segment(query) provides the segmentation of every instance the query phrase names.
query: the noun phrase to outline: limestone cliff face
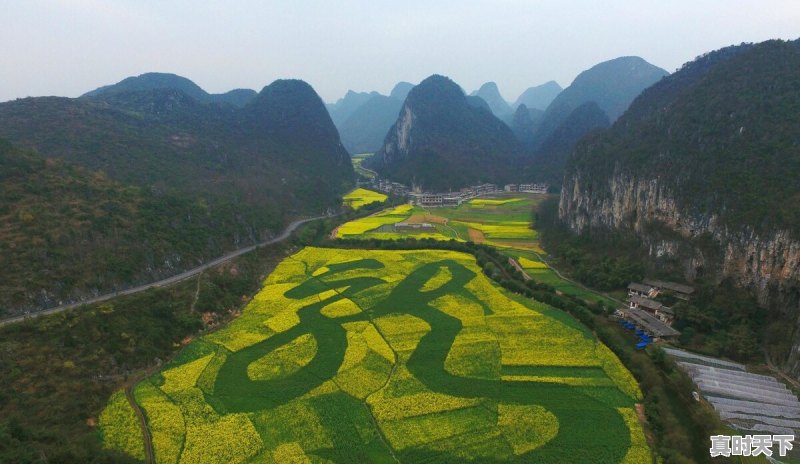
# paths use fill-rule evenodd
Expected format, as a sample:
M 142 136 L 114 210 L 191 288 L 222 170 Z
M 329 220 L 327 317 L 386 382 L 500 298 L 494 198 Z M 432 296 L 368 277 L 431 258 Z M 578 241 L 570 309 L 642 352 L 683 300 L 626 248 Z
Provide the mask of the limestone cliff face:
M 411 102 L 406 102 L 402 109 L 397 123 L 395 126 L 395 134 L 391 137 L 384 147 L 385 155 L 389 157 L 396 155 L 404 156 L 407 155 L 411 145 L 411 130 L 413 126 L 414 114 Z
M 786 230 L 757 233 L 750 227 L 731 228 L 720 221 L 717 214 L 691 212 L 679 206 L 672 191 L 657 177 L 635 177 L 615 168 L 614 175 L 601 183 L 585 181 L 588 174 L 574 171 L 565 178 L 559 205 L 559 217 L 573 232 L 580 233 L 592 230 L 614 229 L 632 231 L 641 241 L 652 258 L 677 258 L 682 265 L 686 279 L 692 281 L 701 275 L 719 281 L 729 278 L 739 286 L 750 290 L 764 307 L 775 311 L 800 313 L 800 239 Z M 800 339 L 796 339 L 786 369 L 797 376 L 800 372 Z

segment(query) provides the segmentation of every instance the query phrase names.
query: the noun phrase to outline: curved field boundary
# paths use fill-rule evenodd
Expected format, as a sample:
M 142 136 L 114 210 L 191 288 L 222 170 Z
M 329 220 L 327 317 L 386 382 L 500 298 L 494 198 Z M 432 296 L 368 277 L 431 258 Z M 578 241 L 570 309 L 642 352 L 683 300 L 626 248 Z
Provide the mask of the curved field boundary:
M 125 386 L 125 394 L 128 402 L 134 411 L 138 419 L 142 434 L 145 453 L 145 462 L 148 464 L 153 464 L 155 463 L 153 446 L 151 437 L 145 416 L 135 399 L 132 391 L 135 383 Z

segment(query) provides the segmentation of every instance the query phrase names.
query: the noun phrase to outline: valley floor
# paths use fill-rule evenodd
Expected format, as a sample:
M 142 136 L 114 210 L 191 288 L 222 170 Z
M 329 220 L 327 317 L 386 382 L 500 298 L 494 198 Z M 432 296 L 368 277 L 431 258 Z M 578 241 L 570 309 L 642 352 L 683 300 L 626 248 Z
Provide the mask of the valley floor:
M 322 462 L 452 462 L 456 460 L 562 462 L 567 452 L 571 462 L 647 462 L 650 454 L 633 405 L 642 398 L 636 382 L 612 352 L 572 318 L 545 305 L 505 293 L 485 277 L 471 255 L 441 250 L 390 251 L 307 248 L 283 261 L 241 316 L 221 330 L 192 343 L 166 369 L 135 387 L 135 398 L 147 415 L 157 462 L 285 462 L 289 458 Z M 106 445 L 141 456 L 144 443 L 131 440 L 137 425 L 122 396 L 117 396 L 100 419 Z
M 572 317 L 545 304 L 508 293 L 486 277 L 472 255 L 444 250 L 385 251 L 352 249 L 307 248 L 283 261 L 239 317 L 218 331 L 190 344 L 168 367 L 135 387 L 135 399 L 146 415 L 157 462 L 448 462 L 470 460 L 485 462 L 618 462 L 632 463 L 651 462 L 651 454 L 634 406 L 642 397 L 635 379 L 607 347 Z M 383 239 L 409 236 L 462 241 L 469 237 L 497 247 L 535 279 L 560 286 L 559 291 L 595 301 L 609 301 L 561 278 L 540 259 L 536 232 L 530 228 L 531 208 L 539 199 L 536 195 L 518 195 L 470 201 L 459 208 L 422 209 L 404 205 L 344 224 L 335 231 L 338 236 Z M 100 420 L 105 446 L 142 458 L 144 448 L 133 411 L 123 396 L 115 395 Z M 435 224 L 432 231 L 397 231 L 394 223 Z

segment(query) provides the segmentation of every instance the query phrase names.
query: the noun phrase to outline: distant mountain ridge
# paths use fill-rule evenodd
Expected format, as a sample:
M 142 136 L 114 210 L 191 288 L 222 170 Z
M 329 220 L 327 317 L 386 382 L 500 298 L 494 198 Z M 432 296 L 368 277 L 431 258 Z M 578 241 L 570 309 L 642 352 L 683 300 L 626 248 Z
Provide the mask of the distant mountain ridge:
M 536 128 L 541 121 L 544 111 L 533 108 L 529 108 L 524 104 L 520 104 L 516 109 L 512 118 L 510 126 L 514 134 L 521 143 L 527 147 L 532 146 Z
M 638 57 L 621 57 L 600 63 L 580 73 L 569 86 L 557 95 L 547 108 L 536 134 L 537 143 L 543 143 L 569 116 L 577 108 L 585 103 L 593 101 L 606 113 L 613 123 L 642 91 L 670 73 Z
M 383 147 L 367 162 L 369 167 L 379 172 L 382 176 L 408 184 L 418 185 L 429 190 L 442 190 L 457 189 L 480 181 L 502 183 L 516 178 L 522 150 L 509 128 L 484 108 L 472 106 L 461 88 L 447 77 L 434 74 L 412 89 L 402 107 L 398 118 L 387 136 Z
M 399 100 L 404 101 L 408 95 L 408 93 L 414 88 L 414 84 L 405 81 L 401 81 L 396 84 L 391 91 L 389 97 Z
M 507 118 L 512 112 L 511 106 L 508 103 L 501 95 L 498 87 L 495 82 L 486 82 L 479 89 L 471 93 L 470 96 L 477 96 L 483 99 L 488 105 L 494 115 L 501 119 Z
M 381 95 L 375 95 L 357 109 L 344 121 L 337 126 L 344 146 L 351 154 L 368 153 L 373 153 L 380 149 L 389 130 L 396 119 L 405 100 Z
M 569 156 L 578 142 L 586 135 L 595 130 L 608 128 L 611 124 L 607 115 L 593 100 L 583 104 L 570 113 L 566 120 L 546 139 L 542 142 L 537 151 L 533 162 L 529 165 L 527 173 L 531 179 L 557 186 L 561 184 L 564 174 L 564 169 Z
M 332 104 L 327 104 L 326 107 L 334 124 L 338 126 L 348 118 L 360 107 L 368 101 L 374 96 L 380 95 L 377 91 L 367 92 L 356 92 L 349 89 L 346 94 L 336 102 Z
M 339 131 L 343 145 L 351 154 L 368 153 L 376 152 L 382 145 L 387 133 L 396 119 L 400 109 L 408 94 L 414 85 L 407 82 L 398 82 L 387 97 L 376 92 L 358 93 L 350 91 L 334 105 L 327 105 L 334 123 Z M 348 115 L 341 119 L 344 114 Z
M 241 108 L 257 95 L 256 91 L 249 89 L 235 89 L 222 94 L 209 94 L 195 83 L 187 78 L 173 74 L 152 72 L 126 78 L 118 83 L 101 87 L 86 93 L 81 97 L 91 97 L 106 96 L 110 94 L 165 89 L 179 90 L 188 96 L 200 102 L 209 102 L 228 103 Z
M 621 57 L 595 65 L 579 74 L 570 85 L 556 96 L 541 117 L 531 136 L 529 131 L 523 141 L 527 150 L 532 156 L 526 171 L 532 179 L 558 186 L 562 180 L 567 157 L 572 151 L 575 145 L 584 135 L 593 130 L 606 127 L 620 116 L 643 90 L 669 74 L 665 71 L 638 57 Z
M 521 105 L 525 105 L 530 109 L 536 109 L 544 111 L 549 105 L 563 89 L 559 84 L 554 81 L 549 81 L 541 85 L 528 88 L 520 95 L 512 106 L 512 110 L 516 110 Z

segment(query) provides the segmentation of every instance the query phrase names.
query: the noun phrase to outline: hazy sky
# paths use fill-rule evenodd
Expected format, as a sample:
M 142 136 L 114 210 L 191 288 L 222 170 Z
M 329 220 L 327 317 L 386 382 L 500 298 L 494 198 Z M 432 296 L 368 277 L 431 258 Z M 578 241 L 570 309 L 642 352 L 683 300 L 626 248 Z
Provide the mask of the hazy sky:
M 579 72 L 599 62 L 625 55 L 637 55 L 671 72 L 699 54 L 727 45 L 777 38 L 790 39 L 800 37 L 800 0 L 473 0 L 405 1 L 359 0 L 224 0 L 0 0 L 3 22 L 0 32 L 0 101 L 27 96 L 57 95 L 74 97 L 99 86 L 149 71 L 172 72 L 189 78 L 208 91 L 216 93 L 243 86 L 258 90 L 278 78 L 300 78 L 309 82 L 326 101 L 336 101 L 347 89 L 389 91 L 398 80 L 416 82 L 433 73 L 446 74 L 470 92 L 489 79 L 497 82 L 504 97 L 513 101 L 525 88 L 553 79 L 566 87 Z

